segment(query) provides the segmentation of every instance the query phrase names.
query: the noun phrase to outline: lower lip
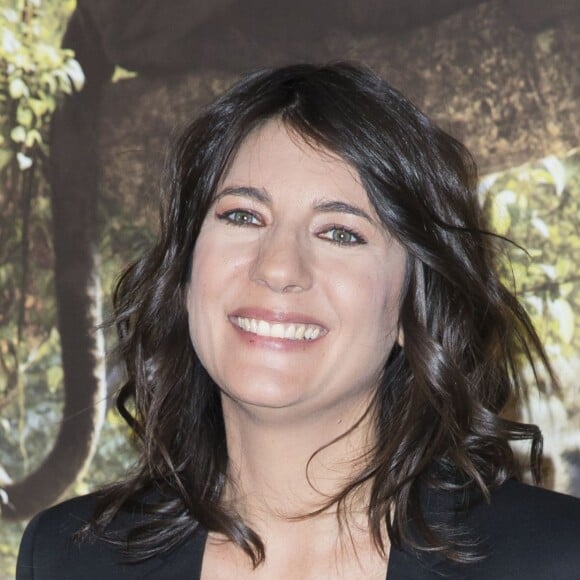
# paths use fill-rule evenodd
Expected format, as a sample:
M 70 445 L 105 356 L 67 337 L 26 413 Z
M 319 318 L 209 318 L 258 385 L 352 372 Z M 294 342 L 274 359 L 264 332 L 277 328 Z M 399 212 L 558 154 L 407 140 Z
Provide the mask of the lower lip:
M 240 338 L 247 344 L 252 346 L 264 348 L 277 351 L 304 351 L 310 347 L 316 345 L 326 334 L 320 334 L 316 339 L 308 340 L 294 340 L 262 336 L 243 330 L 236 323 L 230 322 Z

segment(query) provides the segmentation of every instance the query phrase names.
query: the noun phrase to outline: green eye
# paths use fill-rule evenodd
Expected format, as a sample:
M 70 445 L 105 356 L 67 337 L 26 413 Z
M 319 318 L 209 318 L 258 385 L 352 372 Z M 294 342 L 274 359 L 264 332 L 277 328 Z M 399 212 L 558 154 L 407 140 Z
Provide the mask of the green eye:
M 352 233 L 342 230 L 334 229 L 336 230 L 332 230 L 331 236 L 332 240 L 340 244 L 349 244 L 357 241 L 357 238 Z
M 219 215 L 218 216 L 219 219 L 227 222 L 233 225 L 246 226 L 253 226 L 260 225 L 260 220 L 252 213 L 248 211 L 244 210 L 232 210 Z
M 357 245 L 366 243 L 364 239 L 353 231 L 343 227 L 333 227 L 321 235 L 322 238 L 330 241 L 338 245 L 347 246 Z

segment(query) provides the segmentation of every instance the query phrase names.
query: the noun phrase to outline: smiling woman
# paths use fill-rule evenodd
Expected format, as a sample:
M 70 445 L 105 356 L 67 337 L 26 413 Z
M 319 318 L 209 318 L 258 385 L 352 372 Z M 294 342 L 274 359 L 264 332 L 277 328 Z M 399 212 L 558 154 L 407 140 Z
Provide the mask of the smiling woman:
M 475 167 L 467 151 L 374 73 L 345 63 L 326 66 L 298 65 L 252 73 L 228 91 L 188 127 L 172 152 L 162 206 L 161 233 L 156 245 L 122 274 L 114 298 L 120 352 L 129 376 L 117 403 L 141 446 L 141 462 L 131 474 L 98 493 L 61 504 L 33 519 L 22 541 L 18 579 L 89 578 L 381 578 L 574 578 L 580 566 L 580 501 L 517 482 L 520 473 L 508 442 L 530 439 L 532 471 L 538 475 L 542 438 L 537 428 L 500 417 L 508 400 L 526 391 L 519 369 L 527 362 L 541 386 L 555 380 L 539 340 L 522 306 L 501 284 L 494 265 L 497 238 L 488 232 L 477 202 Z

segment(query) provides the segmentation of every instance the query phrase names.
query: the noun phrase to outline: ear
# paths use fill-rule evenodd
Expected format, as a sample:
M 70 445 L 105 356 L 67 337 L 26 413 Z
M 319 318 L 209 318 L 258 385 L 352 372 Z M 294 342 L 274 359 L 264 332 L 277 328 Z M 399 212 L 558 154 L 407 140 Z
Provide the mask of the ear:
M 404 333 L 402 328 L 400 327 L 399 326 L 397 337 L 397 341 L 396 341 L 401 348 L 405 347 L 404 346 Z

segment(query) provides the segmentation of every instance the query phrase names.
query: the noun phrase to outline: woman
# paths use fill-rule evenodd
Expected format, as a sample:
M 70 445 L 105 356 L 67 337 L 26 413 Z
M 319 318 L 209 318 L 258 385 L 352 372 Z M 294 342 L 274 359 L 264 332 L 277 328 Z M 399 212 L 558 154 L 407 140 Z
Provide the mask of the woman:
M 497 238 L 488 232 L 477 203 L 475 166 L 465 148 L 438 128 L 400 94 L 370 72 L 344 63 L 327 66 L 298 65 L 251 74 L 215 102 L 187 129 L 172 153 L 158 243 L 121 276 L 114 297 L 119 346 L 129 376 L 117 403 L 140 443 L 141 459 L 135 471 L 98 494 L 66 502 L 34 518 L 22 540 L 18 578 L 389 578 L 576 578 L 580 569 L 580 501 L 518 483 L 518 469 L 508 441 L 530 439 L 532 468 L 537 476 L 542 446 L 539 429 L 500 417 L 507 400 L 523 391 L 519 370 L 523 361 L 553 381 L 550 366 L 525 311 L 500 282 L 494 263 Z

